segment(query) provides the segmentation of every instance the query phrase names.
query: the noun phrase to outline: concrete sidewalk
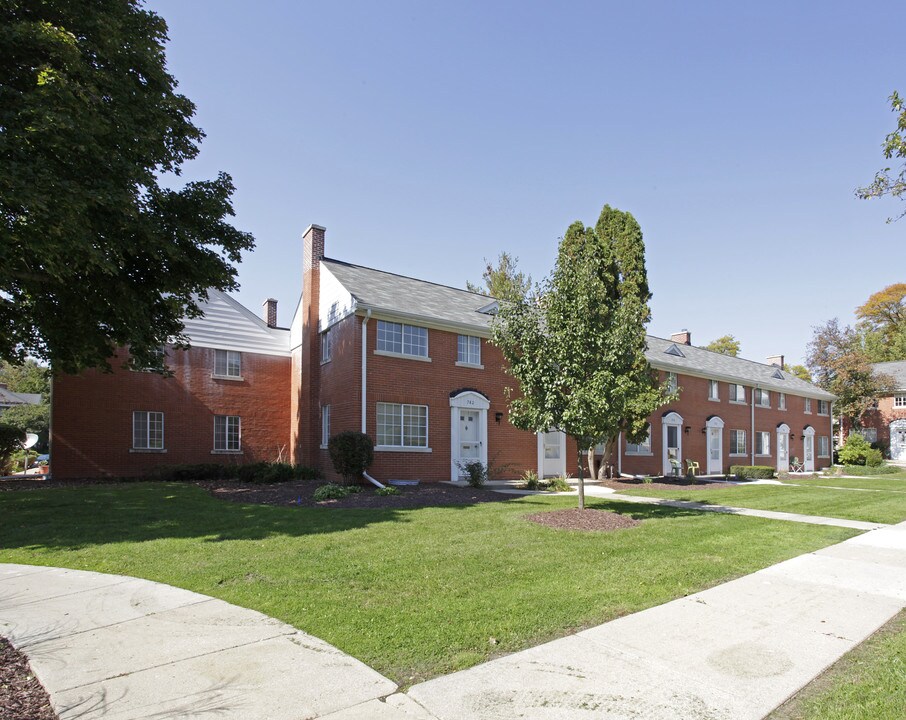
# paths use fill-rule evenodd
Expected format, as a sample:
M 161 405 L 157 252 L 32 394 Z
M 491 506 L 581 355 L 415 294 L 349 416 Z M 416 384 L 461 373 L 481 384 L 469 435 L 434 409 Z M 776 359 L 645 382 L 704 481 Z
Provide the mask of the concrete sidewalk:
M 86 572 L 17 565 L 0 565 L 0 632 L 25 652 L 61 718 L 200 718 L 372 720 L 643 719 L 759 720 L 906 606 L 906 525 L 878 529 L 839 544 L 775 565 L 732 582 L 459 672 L 415 685 L 405 695 L 389 680 L 327 644 L 265 616 L 208 597 L 143 580 Z

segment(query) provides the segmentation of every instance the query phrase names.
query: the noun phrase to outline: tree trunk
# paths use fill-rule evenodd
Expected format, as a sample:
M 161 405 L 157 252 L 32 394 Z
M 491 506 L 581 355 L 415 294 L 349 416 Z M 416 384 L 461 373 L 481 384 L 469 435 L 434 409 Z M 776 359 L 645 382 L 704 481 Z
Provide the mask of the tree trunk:
M 584 511 L 585 507 L 584 480 L 583 475 L 582 451 L 580 445 L 577 445 L 578 473 L 578 486 L 579 508 Z
M 594 480 L 598 474 L 596 464 L 595 446 L 593 446 L 588 449 L 588 459 L 589 475 L 589 479 Z

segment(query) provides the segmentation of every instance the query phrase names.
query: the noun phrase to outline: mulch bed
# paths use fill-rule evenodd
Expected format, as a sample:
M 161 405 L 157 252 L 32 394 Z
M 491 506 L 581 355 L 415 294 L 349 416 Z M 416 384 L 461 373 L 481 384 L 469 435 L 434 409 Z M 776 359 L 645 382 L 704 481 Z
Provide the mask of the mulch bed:
M 316 502 L 313 498 L 314 490 L 325 482 L 321 481 L 302 481 L 274 484 L 256 484 L 231 482 L 210 482 L 198 483 L 217 498 L 243 503 L 272 505 L 335 508 L 379 508 L 404 509 L 436 506 L 465 505 L 488 502 L 504 502 L 520 496 L 501 494 L 491 490 L 434 483 L 425 483 L 420 485 L 400 488 L 400 494 L 383 496 L 375 493 L 376 488 L 363 487 L 361 491 L 343 498 Z
M 681 478 L 655 477 L 649 484 L 640 479 L 624 478 L 600 481 L 598 484 L 615 489 L 617 492 L 642 488 L 647 488 L 663 490 L 668 489 L 679 489 L 695 491 L 733 487 L 737 486 L 724 481 L 711 482 L 683 477 Z
M 6 639 L 0 637 L 0 720 L 57 720 L 57 716 L 51 706 L 47 692 L 32 673 L 24 655 L 16 650 Z
M 616 513 L 602 510 L 590 509 L 581 510 L 576 508 L 530 514 L 525 516 L 527 520 L 549 527 L 557 529 L 587 531 L 610 531 L 638 526 L 641 522 L 630 517 Z

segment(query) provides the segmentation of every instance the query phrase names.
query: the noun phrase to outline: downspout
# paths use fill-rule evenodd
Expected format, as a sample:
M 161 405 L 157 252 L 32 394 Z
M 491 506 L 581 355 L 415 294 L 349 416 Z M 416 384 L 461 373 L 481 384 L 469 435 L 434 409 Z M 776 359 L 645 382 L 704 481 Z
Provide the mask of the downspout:
M 371 310 L 369 307 L 366 311 L 362 324 L 362 353 L 361 376 L 361 432 L 367 435 L 367 323 L 371 316 Z
M 755 466 L 755 389 L 759 386 L 755 385 L 752 390 L 751 405 L 751 443 L 752 441 L 751 450 L 751 465 Z

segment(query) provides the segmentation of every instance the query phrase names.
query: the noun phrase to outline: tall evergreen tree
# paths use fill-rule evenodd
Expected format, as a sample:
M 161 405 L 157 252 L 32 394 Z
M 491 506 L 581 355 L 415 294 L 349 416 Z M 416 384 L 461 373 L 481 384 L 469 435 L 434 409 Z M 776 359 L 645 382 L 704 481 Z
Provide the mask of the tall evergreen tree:
M 647 435 L 647 416 L 669 399 L 665 388 L 660 387 L 645 357 L 645 327 L 651 316 L 642 231 L 632 215 L 605 205 L 595 227 L 587 227 L 580 221 L 571 224 L 560 244 L 555 269 L 538 291 L 502 304 L 493 327 L 493 341 L 502 351 L 519 386 L 508 390 L 511 420 L 517 427 L 541 433 L 554 427 L 577 441 L 579 476 L 579 507 L 584 509 L 583 451 L 601 442 L 610 443 L 623 431 L 629 440 L 640 440 Z

